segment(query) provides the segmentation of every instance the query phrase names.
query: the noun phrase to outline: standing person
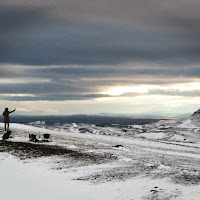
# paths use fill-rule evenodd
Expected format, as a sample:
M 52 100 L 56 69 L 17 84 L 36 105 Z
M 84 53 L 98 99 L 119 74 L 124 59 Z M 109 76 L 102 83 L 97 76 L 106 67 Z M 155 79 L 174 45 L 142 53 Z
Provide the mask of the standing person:
M 8 108 L 5 108 L 5 111 L 3 112 L 5 127 L 5 132 L 7 130 L 8 131 L 9 130 L 9 126 L 10 120 L 9 114 L 15 111 L 17 109 L 12 110 L 14 111 L 9 111 Z M 7 124 L 7 129 L 6 127 Z

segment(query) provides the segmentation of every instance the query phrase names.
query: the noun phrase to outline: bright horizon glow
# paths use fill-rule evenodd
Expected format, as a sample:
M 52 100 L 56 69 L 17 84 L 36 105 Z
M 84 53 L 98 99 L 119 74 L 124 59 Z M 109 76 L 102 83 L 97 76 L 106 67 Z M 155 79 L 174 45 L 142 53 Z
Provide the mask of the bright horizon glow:
M 95 100 L 71 101 L 13 101 L 9 103 L 9 106 L 7 101 L 0 101 L 2 111 L 7 107 L 12 110 L 12 109 L 16 108 L 16 112 L 14 114 L 42 115 L 63 115 L 86 114 L 102 114 L 100 113 L 109 114 L 138 114 L 136 115 L 145 114 L 151 114 L 159 116 L 161 115 L 167 117 L 175 117 L 179 114 L 186 113 L 192 113 L 199 109 L 200 97 L 193 97 L 195 98 L 188 97 L 184 97 L 156 95 L 150 95 L 146 94 L 148 95 L 144 95 L 133 97 L 112 97 L 111 96 L 112 100 L 106 101 Z
M 146 94 L 150 92 L 150 91 L 157 90 L 161 90 L 166 92 L 175 91 L 191 91 L 200 90 L 200 83 L 196 82 L 191 82 L 187 83 L 184 83 L 174 84 L 166 86 L 150 85 L 132 86 L 121 86 L 113 87 L 109 89 L 105 92 L 102 92 L 102 94 L 107 94 L 111 96 L 119 96 L 123 94 L 130 93 Z
M 190 83 L 176 84 L 172 85 L 172 89 L 176 89 L 182 91 L 189 91 L 196 90 L 200 90 L 200 82 L 188 82 Z
M 114 87 L 110 89 L 106 92 L 101 93 L 103 94 L 107 94 L 111 96 L 118 96 L 125 93 L 139 93 L 143 94 L 148 93 L 148 87 L 146 86 L 137 86 L 139 87 L 131 86 L 122 86 L 118 87 Z

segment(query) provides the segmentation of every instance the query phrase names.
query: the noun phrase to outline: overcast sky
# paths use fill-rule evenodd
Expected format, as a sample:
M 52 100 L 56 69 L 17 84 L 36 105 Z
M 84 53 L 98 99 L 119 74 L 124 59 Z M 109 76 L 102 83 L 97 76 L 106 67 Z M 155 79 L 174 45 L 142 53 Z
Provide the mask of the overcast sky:
M 143 0 L 58 0 L 7 0 L 0 3 L 0 99 L 2 112 L 5 107 L 17 108 L 18 114 L 37 114 L 53 115 L 113 113 L 147 114 L 164 113 L 166 117 L 173 113 L 177 114 L 193 112 L 200 107 L 199 101 L 200 89 L 200 25 L 200 2 L 196 0 L 153 0 L 149 1 Z

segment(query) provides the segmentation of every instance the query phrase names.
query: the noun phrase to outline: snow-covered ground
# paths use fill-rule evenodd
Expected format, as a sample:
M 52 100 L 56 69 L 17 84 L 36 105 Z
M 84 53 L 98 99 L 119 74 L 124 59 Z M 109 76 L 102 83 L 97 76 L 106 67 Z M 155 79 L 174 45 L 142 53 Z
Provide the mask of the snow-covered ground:
M 108 199 L 109 200 L 162 200 L 166 199 L 191 200 L 199 200 L 200 192 L 200 126 L 198 126 L 199 112 L 182 121 L 169 121 L 163 120 L 153 124 L 124 126 L 116 125 L 108 127 L 100 127 L 92 125 L 78 124 L 58 124 L 48 125 L 43 122 L 32 123 L 28 125 L 18 124 L 11 124 L 12 136 L 14 136 L 7 141 L 0 140 L 0 175 L 1 179 L 0 183 L 1 199 L 8 200 L 33 200 L 49 200 L 53 199 L 66 200 L 66 199 L 73 200 L 77 199 L 88 200 Z M 36 134 L 40 142 L 36 143 L 29 142 L 28 134 Z M 51 142 L 42 142 L 44 132 L 51 134 Z M 0 123 L 0 128 L 3 129 L 4 124 Z

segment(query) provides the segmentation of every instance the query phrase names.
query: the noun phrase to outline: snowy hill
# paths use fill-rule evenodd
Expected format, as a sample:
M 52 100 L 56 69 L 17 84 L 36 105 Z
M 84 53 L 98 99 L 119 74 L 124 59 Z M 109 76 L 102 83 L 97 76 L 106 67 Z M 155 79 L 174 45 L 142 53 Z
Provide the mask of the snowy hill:
M 161 120 L 157 122 L 148 124 L 139 125 L 135 124 L 131 125 L 124 125 L 114 124 L 111 126 L 99 126 L 91 124 L 75 123 L 53 123 L 49 124 L 44 121 L 38 121 L 32 122 L 26 125 L 14 124 L 11 125 L 11 129 L 13 129 L 16 135 L 16 136 L 20 137 L 20 134 L 23 130 L 26 134 L 26 138 L 28 139 L 28 133 L 35 133 L 40 138 L 40 134 L 47 133 L 54 134 L 56 139 L 59 135 L 72 134 L 79 134 L 83 137 L 88 137 L 92 135 L 113 136 L 119 138 L 139 138 L 157 141 L 173 142 L 192 143 L 196 144 L 200 143 L 200 109 L 191 116 L 183 120 Z M 4 126 L 3 124 L 0 124 L 0 128 Z
M 76 123 L 56 123 L 48 124 L 43 121 L 38 121 L 27 124 L 35 127 L 44 129 L 47 131 L 52 131 L 60 133 L 72 133 L 76 134 L 78 133 L 83 135 L 87 134 L 94 135 L 98 135 L 113 136 L 123 138 L 141 138 L 151 140 L 155 140 L 172 142 L 195 143 L 200 143 L 200 128 L 198 125 L 200 121 L 200 112 L 198 111 L 191 116 L 183 120 L 161 120 L 157 122 L 148 124 L 138 125 L 137 124 L 133 125 L 124 125 L 114 124 L 111 126 L 105 126 L 103 127 L 90 124 Z
M 184 120 L 179 121 L 173 120 L 162 120 L 155 123 L 140 125 L 124 125 L 114 124 L 111 126 L 102 127 L 89 124 L 63 123 L 48 124 L 43 121 L 37 121 L 28 125 L 20 124 L 10 124 L 12 132 L 12 138 L 6 141 L 0 140 L 0 174 L 1 178 L 0 187 L 2 191 L 10 191 L 1 194 L 2 199 L 7 200 L 31 200 L 40 199 L 45 200 L 64 199 L 75 200 L 80 199 L 85 200 L 92 199 L 99 200 L 103 199 L 116 200 L 126 200 L 130 199 L 139 200 L 161 199 L 184 200 L 192 199 L 198 200 L 200 195 L 200 171 L 199 167 L 200 161 L 200 136 L 198 124 L 199 113 L 194 113 L 193 115 Z M 29 134 L 36 134 L 39 142 L 35 143 L 29 141 Z M 51 138 L 49 142 L 42 142 L 43 134 L 51 134 Z M 0 134 L 2 137 L 4 124 L 0 122 Z M 30 195 L 33 191 L 37 191 L 35 195 Z
M 180 125 L 177 127 L 188 128 L 200 128 L 200 109 L 198 110 L 192 114 L 192 115 L 185 119 L 181 121 L 180 120 Z

